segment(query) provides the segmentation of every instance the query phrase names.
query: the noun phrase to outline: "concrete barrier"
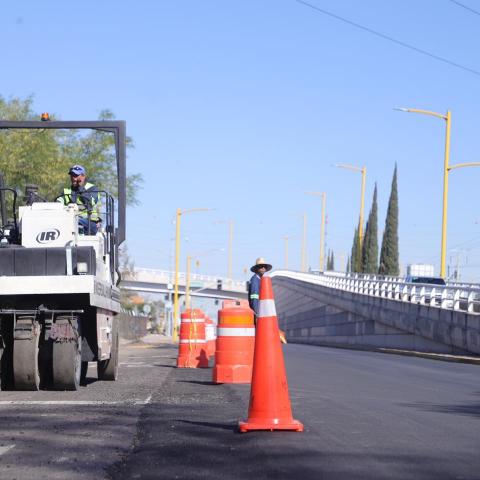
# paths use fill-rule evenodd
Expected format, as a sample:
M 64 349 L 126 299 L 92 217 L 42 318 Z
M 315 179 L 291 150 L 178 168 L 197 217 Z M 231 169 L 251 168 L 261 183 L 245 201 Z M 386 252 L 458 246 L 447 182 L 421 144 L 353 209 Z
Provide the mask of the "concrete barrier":
M 289 342 L 362 348 L 393 348 L 425 352 L 480 355 L 480 314 L 445 309 L 345 291 L 282 276 L 274 276 L 273 283 L 280 328 L 286 331 Z
M 123 313 L 119 313 L 117 317 L 119 322 L 119 333 L 121 338 L 131 340 L 135 340 L 141 338 L 147 334 L 147 324 L 150 319 L 149 317 L 127 315 Z

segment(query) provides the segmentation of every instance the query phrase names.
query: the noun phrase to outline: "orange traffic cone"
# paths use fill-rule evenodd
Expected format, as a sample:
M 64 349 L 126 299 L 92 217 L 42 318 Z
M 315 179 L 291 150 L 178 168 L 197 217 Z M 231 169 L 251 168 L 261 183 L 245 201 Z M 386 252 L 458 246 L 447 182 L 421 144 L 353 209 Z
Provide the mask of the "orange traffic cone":
M 279 330 L 275 307 L 271 278 L 265 275 L 261 279 L 259 313 L 257 319 L 253 369 L 248 420 L 244 422 L 239 422 L 240 433 L 255 430 L 286 430 L 303 431 L 303 425 L 298 421 L 293 419 L 290 402 L 282 349 L 279 339 Z

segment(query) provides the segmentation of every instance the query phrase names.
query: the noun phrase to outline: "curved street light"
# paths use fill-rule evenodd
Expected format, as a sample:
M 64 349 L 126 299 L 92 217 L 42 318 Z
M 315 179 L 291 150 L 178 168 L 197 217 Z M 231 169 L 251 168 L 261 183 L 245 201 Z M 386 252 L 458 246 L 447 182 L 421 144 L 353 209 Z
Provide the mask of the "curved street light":
M 367 171 L 365 166 L 361 167 L 351 165 L 347 164 L 335 164 L 334 167 L 342 168 L 350 170 L 361 173 L 362 177 L 361 188 L 361 202 L 360 207 L 359 228 L 359 232 L 360 248 L 362 247 L 363 241 L 363 231 L 364 211 L 365 195 L 366 173 Z
M 450 151 L 451 115 L 451 111 L 447 110 L 446 114 L 443 114 L 427 110 L 411 108 L 395 107 L 394 110 L 410 113 L 415 113 L 437 117 L 446 121 L 445 143 L 443 181 L 442 221 L 441 248 L 440 277 L 445 278 L 446 276 L 446 257 L 447 235 L 448 192 L 448 175 L 451 170 L 466 167 L 480 166 L 480 162 L 474 162 L 462 163 L 454 165 L 449 165 Z

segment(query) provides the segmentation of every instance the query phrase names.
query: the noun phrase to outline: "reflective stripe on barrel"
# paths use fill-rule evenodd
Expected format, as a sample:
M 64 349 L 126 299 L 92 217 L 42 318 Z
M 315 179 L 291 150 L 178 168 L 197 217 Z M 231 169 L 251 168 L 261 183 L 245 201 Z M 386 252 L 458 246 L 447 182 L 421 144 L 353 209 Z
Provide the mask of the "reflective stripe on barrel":
M 245 328 L 237 327 L 230 327 L 232 328 L 224 327 L 218 327 L 217 334 L 217 338 L 223 336 L 231 336 L 229 337 L 236 336 L 234 337 L 241 336 L 245 336 L 249 337 L 251 336 L 255 336 L 255 327 L 243 327 Z

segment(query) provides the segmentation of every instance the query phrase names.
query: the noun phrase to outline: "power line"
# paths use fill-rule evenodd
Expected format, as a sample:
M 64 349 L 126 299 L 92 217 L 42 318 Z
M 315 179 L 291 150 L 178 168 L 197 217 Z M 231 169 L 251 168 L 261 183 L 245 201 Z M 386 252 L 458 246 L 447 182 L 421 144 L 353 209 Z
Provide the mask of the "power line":
M 442 62 L 463 70 L 478 76 L 480 76 L 480 71 L 467 67 L 450 60 L 409 44 L 367 27 L 323 9 L 304 0 L 295 0 L 296 2 L 312 9 L 318 12 L 331 17 L 381 38 L 421 54 Z
M 480 12 L 476 10 L 475 10 L 470 7 L 459 2 L 455 0 L 449 0 L 453 3 L 475 14 L 480 16 Z

